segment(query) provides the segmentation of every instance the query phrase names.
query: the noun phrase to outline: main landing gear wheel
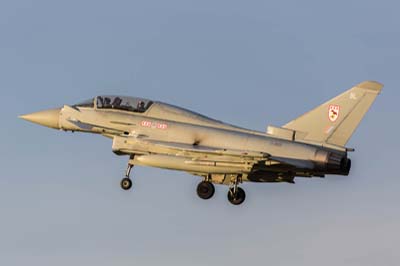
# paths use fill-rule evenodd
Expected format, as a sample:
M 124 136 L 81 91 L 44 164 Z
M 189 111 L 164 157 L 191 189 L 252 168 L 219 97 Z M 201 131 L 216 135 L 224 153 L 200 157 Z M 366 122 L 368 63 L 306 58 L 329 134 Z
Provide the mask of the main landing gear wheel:
M 197 193 L 199 197 L 206 200 L 206 199 L 210 199 L 214 194 L 215 193 L 215 189 L 214 185 L 210 182 L 206 181 L 203 181 L 199 183 L 197 187 Z
M 124 178 L 122 179 L 120 184 L 122 189 L 127 190 L 129 190 L 132 186 L 132 182 L 130 178 Z
M 245 191 L 241 188 L 240 187 L 236 187 L 236 191 L 235 192 L 235 188 L 230 188 L 227 195 L 229 202 L 233 204 L 234 205 L 239 205 L 243 203 L 245 199 L 246 195 L 245 196 Z

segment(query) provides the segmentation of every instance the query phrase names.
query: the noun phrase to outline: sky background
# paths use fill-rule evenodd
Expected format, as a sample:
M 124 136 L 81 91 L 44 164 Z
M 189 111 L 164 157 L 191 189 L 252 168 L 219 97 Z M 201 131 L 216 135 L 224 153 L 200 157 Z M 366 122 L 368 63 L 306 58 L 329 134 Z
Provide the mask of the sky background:
M 2 122 L 0 133 L 0 265 L 278 265 L 363 265 L 399 265 L 400 181 L 397 165 L 399 161 L 399 102 L 400 22 L 398 1 L 175 1 L 19 1 L 1 0 L 0 5 L 0 118 Z M 99 94 L 118 94 L 145 97 L 175 104 L 233 124 L 264 131 L 267 125 L 281 125 L 364 80 L 378 80 L 386 86 L 347 146 L 357 149 L 350 155 L 354 165 L 349 176 L 330 176 L 323 179 L 296 179 L 296 184 L 243 184 L 248 196 L 242 206 L 233 206 L 226 199 L 227 187 L 217 186 L 215 196 L 207 202 L 198 198 L 195 191 L 199 178 L 185 173 L 137 166 L 133 172 L 133 190 L 126 192 L 119 188 L 128 159 L 111 153 L 111 141 L 100 136 L 56 131 L 17 119 L 18 115 L 78 102 Z

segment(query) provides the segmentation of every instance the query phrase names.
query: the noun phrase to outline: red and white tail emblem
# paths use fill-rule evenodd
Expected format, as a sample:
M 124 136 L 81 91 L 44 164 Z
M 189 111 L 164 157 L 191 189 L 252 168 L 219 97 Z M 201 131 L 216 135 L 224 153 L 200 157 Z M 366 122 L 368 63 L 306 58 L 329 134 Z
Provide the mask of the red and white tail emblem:
M 338 118 L 340 110 L 340 106 L 338 105 L 329 105 L 329 109 L 328 114 L 329 119 L 331 122 L 335 122 Z

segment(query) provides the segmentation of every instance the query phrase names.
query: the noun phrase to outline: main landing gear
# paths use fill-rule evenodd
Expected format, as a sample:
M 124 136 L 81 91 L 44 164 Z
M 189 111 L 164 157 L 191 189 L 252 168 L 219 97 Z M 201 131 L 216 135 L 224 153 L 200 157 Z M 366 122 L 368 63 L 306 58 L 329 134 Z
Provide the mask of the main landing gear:
M 243 203 L 246 197 L 245 192 L 242 188 L 238 187 L 238 183 L 241 182 L 241 175 L 239 175 L 232 182 L 228 191 L 227 197 L 230 203 L 231 203 L 234 205 L 239 205 Z
M 240 174 L 233 179 L 232 179 L 228 192 L 227 196 L 230 203 L 234 205 L 239 205 L 243 203 L 246 197 L 245 192 L 242 188 L 238 187 L 238 184 L 243 181 L 241 181 L 242 176 Z M 198 184 L 197 189 L 197 195 L 202 199 L 209 199 L 213 196 L 215 192 L 215 188 L 213 184 L 212 185 L 210 175 L 203 180 L 203 181 Z
M 130 178 L 130 174 L 131 170 L 132 169 L 134 165 L 129 163 L 128 162 L 127 170 L 126 168 L 125 178 L 122 179 L 120 183 L 122 189 L 127 190 L 129 190 L 132 186 L 132 182 Z
M 230 203 L 231 203 L 234 205 L 239 205 L 243 203 L 246 197 L 245 192 L 242 188 L 238 187 L 236 188 L 236 192 L 234 188 L 230 188 L 228 192 L 227 197 Z
M 210 181 L 206 180 L 201 182 L 200 182 L 197 187 L 197 193 L 199 197 L 206 200 L 206 199 L 210 199 L 214 194 L 215 192 L 215 188 L 213 184 Z

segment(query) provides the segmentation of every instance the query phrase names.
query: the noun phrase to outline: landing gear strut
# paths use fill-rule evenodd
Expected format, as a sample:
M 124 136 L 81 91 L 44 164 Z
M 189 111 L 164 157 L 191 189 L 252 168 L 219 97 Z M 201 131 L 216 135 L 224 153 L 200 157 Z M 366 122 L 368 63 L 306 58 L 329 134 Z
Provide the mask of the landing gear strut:
M 241 175 L 240 175 L 236 177 L 231 184 L 227 195 L 229 202 L 233 204 L 234 205 L 239 205 L 243 203 L 246 197 L 245 192 L 242 188 L 238 187 L 238 183 L 241 182 Z
M 125 178 L 122 179 L 120 183 L 122 189 L 127 190 L 129 190 L 132 186 L 132 182 L 130 178 L 130 174 L 131 170 L 132 169 L 134 165 L 129 163 L 128 162 L 127 170 L 126 168 Z

